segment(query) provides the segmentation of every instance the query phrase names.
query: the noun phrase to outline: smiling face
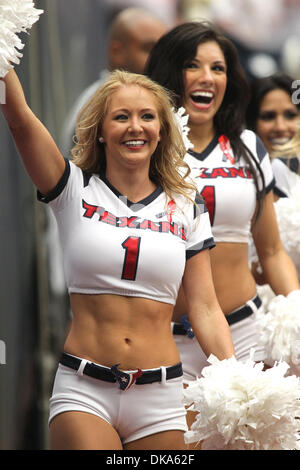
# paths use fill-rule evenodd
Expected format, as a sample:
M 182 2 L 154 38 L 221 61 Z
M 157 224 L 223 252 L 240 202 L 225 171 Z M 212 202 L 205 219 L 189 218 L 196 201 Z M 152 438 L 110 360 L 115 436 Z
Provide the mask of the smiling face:
M 226 63 L 223 52 L 217 42 L 213 41 L 209 41 L 198 45 L 196 56 L 192 60 L 186 64 L 183 72 L 184 86 L 184 100 L 183 104 L 189 117 L 189 127 L 204 125 L 213 129 L 213 120 L 222 103 L 227 86 Z
M 102 124 L 101 135 L 104 140 L 107 172 L 115 171 L 121 168 L 129 170 L 133 170 L 137 168 L 143 168 L 148 172 L 151 157 L 157 147 L 160 135 L 160 122 L 158 109 L 155 96 L 148 90 L 136 85 L 121 86 L 114 92 L 109 101 L 107 111 Z
M 286 144 L 294 135 L 299 121 L 299 113 L 297 108 L 293 103 L 289 94 L 284 89 L 275 89 L 265 94 L 265 95 L 261 102 L 256 126 L 256 130 L 263 142 L 268 152 L 271 153 L 275 150 L 274 147 L 280 145 Z

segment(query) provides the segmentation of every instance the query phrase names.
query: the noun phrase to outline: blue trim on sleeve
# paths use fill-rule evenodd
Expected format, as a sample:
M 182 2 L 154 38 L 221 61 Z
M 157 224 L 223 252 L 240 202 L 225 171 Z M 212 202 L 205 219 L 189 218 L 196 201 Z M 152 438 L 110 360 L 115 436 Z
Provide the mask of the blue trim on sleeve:
M 275 185 L 275 178 L 273 178 L 271 182 L 270 182 L 268 186 L 265 187 L 265 192 L 266 194 L 270 192 L 270 191 L 274 189 Z
M 256 135 L 256 152 L 260 163 L 266 155 L 267 153 L 267 151 L 263 143 L 260 138 Z
M 63 174 L 56 186 L 46 195 L 43 195 L 38 189 L 37 192 L 37 199 L 42 202 L 44 203 L 48 203 L 50 202 L 60 195 L 66 185 L 70 175 L 70 163 L 68 159 L 64 158 L 66 166 Z
M 299 172 L 299 168 L 300 164 L 298 157 L 293 157 L 289 158 L 279 158 L 279 160 L 283 163 L 293 172 L 297 174 Z
M 186 250 L 186 260 L 190 259 L 193 256 L 204 250 L 209 249 L 211 249 L 216 246 L 213 236 L 208 239 L 204 240 L 204 241 L 199 243 L 192 248 Z
M 283 191 L 278 188 L 279 187 L 274 186 L 273 190 L 274 194 L 275 194 L 280 198 L 284 198 L 288 197 Z

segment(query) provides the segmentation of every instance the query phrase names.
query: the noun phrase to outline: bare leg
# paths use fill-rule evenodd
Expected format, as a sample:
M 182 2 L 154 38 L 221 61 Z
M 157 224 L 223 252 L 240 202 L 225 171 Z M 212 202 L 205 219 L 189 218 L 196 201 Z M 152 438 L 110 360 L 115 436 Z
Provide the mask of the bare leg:
M 122 445 L 118 434 L 112 426 L 104 420 L 92 414 L 83 412 L 71 411 L 73 412 L 65 412 L 58 415 L 50 422 L 50 445 L 52 450 L 122 450 Z
M 124 445 L 124 450 L 188 450 L 187 446 L 184 442 L 184 432 L 177 430 L 171 430 L 158 433 L 133 441 Z

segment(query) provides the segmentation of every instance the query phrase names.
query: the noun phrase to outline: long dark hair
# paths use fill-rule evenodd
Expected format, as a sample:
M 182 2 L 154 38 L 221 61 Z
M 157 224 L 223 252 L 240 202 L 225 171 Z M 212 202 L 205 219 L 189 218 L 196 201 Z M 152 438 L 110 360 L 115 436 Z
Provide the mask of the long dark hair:
M 214 118 L 214 124 L 217 135 L 225 134 L 229 139 L 234 153 L 237 159 L 243 157 L 249 166 L 254 179 L 259 203 L 259 213 L 261 208 L 261 200 L 265 191 L 264 177 L 259 164 L 251 152 L 241 139 L 241 134 L 244 128 L 245 115 L 250 94 L 248 80 L 241 66 L 237 50 L 233 43 L 220 32 L 215 26 L 208 22 L 193 21 L 180 24 L 168 32 L 158 40 L 151 52 L 145 68 L 145 74 L 169 90 L 174 94 L 175 106 L 181 107 L 184 94 L 183 71 L 187 62 L 193 60 L 196 55 L 198 45 L 212 40 L 218 44 L 224 55 L 227 67 L 227 86 L 222 104 Z M 257 171 L 259 172 L 262 182 L 263 189 L 259 190 Z

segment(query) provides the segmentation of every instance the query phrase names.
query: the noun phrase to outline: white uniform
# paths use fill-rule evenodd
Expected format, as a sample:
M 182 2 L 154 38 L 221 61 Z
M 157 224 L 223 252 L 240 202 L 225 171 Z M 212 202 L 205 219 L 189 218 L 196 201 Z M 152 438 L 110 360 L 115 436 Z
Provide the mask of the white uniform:
M 66 279 L 69 293 L 96 294 L 112 294 L 147 298 L 170 304 L 175 304 L 187 258 L 214 245 L 208 213 L 202 198 L 197 198 L 197 206 L 180 196 L 169 202 L 160 186 L 145 199 L 136 204 L 131 203 L 109 184 L 105 177 L 84 172 L 66 159 L 66 169 L 56 188 L 46 197 L 38 193 L 39 199 L 50 204 L 57 220 L 62 249 Z M 149 371 L 120 371 L 116 375 L 116 369 L 92 364 L 81 358 L 70 359 L 77 362 L 75 369 L 62 358 L 56 374 L 50 405 L 49 423 L 57 414 L 69 411 L 79 411 L 93 414 L 106 421 L 116 428 L 123 444 L 156 433 L 171 430 L 187 431 L 186 412 L 182 402 L 182 364 Z M 151 383 L 143 382 L 150 372 L 157 378 Z M 123 388 L 123 378 L 130 386 Z M 91 374 L 96 368 L 97 376 Z M 138 379 L 132 379 L 137 373 Z M 170 372 L 175 369 L 175 375 Z
M 210 216 L 215 242 L 245 243 L 249 241 L 251 221 L 256 207 L 256 190 L 253 178 L 243 159 L 233 162 L 225 155 L 216 136 L 203 152 L 199 153 L 190 150 L 185 158 L 197 183 L 197 190 L 205 200 Z M 227 316 L 230 327 L 236 354 L 238 359 L 243 360 L 248 359 L 251 347 L 256 349 L 255 360 L 264 360 L 264 351 L 256 346 L 258 335 L 256 325 L 256 314 L 261 305 L 260 300 L 256 297 L 247 302 L 244 306 Z M 206 358 L 195 338 L 185 337 L 181 334 L 174 334 L 183 364 L 184 380 L 187 382 L 199 376 L 203 367 L 208 365 Z M 266 191 L 273 189 L 274 180 L 269 156 L 259 138 L 252 131 L 246 130 L 242 134 L 242 139 L 259 163 L 264 175 Z M 180 331 L 180 326 L 173 327 L 173 331 Z M 258 187 L 262 187 L 260 179 Z
M 192 170 L 192 176 L 196 179 L 198 191 L 205 200 L 210 215 L 215 242 L 248 243 L 250 232 L 250 227 L 256 204 L 256 190 L 252 176 L 243 159 L 232 164 L 224 154 L 216 137 L 203 152 L 199 153 L 191 151 L 186 155 L 185 160 Z M 259 138 L 252 131 L 246 130 L 242 134 L 242 139 L 259 163 L 264 174 L 266 191 L 270 191 L 274 185 L 274 179 L 269 157 Z
M 279 198 L 274 205 L 279 229 L 282 242 L 286 251 L 294 263 L 297 270 L 299 279 L 300 279 L 300 174 L 299 170 L 300 166 L 300 157 L 294 157 L 290 159 L 278 158 L 272 160 L 272 166 L 276 182 L 274 192 Z
M 272 159 L 272 168 L 274 173 L 275 181 L 274 193 L 281 197 L 289 197 L 291 193 L 291 189 L 298 183 L 300 177 L 299 172 L 300 163 L 300 159 L 296 157 L 289 159 L 290 160 L 277 158 Z
M 69 293 L 98 294 L 111 294 L 140 297 L 175 304 L 185 265 L 186 259 L 204 249 L 211 248 L 214 244 L 207 210 L 202 199 L 197 205 L 201 213 L 199 218 L 194 204 L 188 202 L 182 197 L 176 198 L 176 207 L 172 207 L 172 213 L 168 215 L 166 197 L 160 186 L 140 203 L 132 204 L 104 179 L 99 176 L 85 173 L 71 162 L 66 159 L 66 171 L 59 184 L 47 198 L 39 195 L 39 199 L 49 203 L 56 217 L 61 241 L 66 279 Z

